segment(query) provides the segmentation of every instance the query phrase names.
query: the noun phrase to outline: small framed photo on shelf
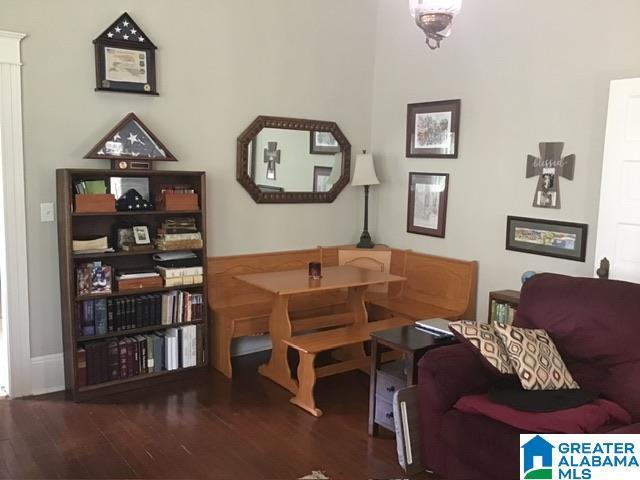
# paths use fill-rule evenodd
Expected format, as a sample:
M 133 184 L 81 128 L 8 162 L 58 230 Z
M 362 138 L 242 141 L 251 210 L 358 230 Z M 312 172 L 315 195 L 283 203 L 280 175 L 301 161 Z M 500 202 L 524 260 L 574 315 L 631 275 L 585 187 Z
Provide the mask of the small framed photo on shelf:
M 458 158 L 458 147 L 460 123 L 460 116 L 461 100 L 453 100 L 408 104 L 407 111 L 406 157 L 429 158 Z
M 310 131 L 310 154 L 316 154 L 333 155 L 338 153 L 341 151 L 341 147 L 331 132 Z
M 421 173 L 411 172 L 409 176 L 408 207 L 407 232 L 443 238 L 445 237 L 449 180 L 449 174 L 429 173 Z
M 520 252 L 584 262 L 586 257 L 588 225 L 584 224 L 529 218 L 510 216 L 507 218 L 506 249 Z
M 151 241 L 148 228 L 147 226 L 134 226 L 133 229 L 134 240 L 136 245 L 150 245 Z

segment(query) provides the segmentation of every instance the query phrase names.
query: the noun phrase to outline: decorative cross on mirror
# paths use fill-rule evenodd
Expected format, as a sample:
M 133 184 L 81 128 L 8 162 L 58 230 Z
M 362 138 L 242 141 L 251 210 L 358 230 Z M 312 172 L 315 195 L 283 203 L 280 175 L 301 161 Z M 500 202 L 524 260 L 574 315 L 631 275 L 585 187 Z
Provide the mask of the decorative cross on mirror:
M 527 161 L 526 177 L 530 178 L 534 176 L 539 176 L 538 183 L 533 204 L 534 207 L 548 208 L 554 208 L 558 209 L 561 207 L 560 190 L 559 180 L 561 176 L 572 181 L 574 177 L 575 163 L 576 158 L 574 154 L 562 158 L 562 153 L 564 146 L 564 142 L 543 142 L 539 144 L 540 154 L 539 158 L 528 154 Z
M 268 148 L 264 149 L 264 161 L 267 165 L 266 178 L 269 180 L 276 180 L 276 164 L 280 164 L 280 157 L 281 151 L 277 149 L 277 142 L 267 142 Z

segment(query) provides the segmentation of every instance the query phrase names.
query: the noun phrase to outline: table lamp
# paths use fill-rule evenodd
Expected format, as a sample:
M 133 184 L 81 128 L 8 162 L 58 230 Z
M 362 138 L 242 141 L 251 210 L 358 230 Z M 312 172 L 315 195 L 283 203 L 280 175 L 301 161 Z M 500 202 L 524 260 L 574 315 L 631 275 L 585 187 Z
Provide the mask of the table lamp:
M 366 153 L 365 149 L 362 154 L 358 154 L 356 157 L 353 179 L 351 183 L 352 186 L 364 186 L 365 197 L 364 210 L 364 227 L 357 248 L 366 248 L 370 249 L 375 246 L 368 231 L 368 209 L 369 187 L 380 183 L 376 174 L 372 155 Z

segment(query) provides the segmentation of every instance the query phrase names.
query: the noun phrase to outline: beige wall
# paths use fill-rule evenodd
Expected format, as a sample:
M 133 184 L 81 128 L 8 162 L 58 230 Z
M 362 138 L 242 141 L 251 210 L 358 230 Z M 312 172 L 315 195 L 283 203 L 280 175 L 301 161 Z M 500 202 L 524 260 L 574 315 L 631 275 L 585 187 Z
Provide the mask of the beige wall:
M 89 0 L 0 0 L 0 28 L 28 33 L 23 43 L 24 125 L 30 296 L 32 357 L 61 351 L 56 224 L 39 222 L 39 203 L 55 200 L 55 169 L 66 167 L 106 167 L 104 162 L 81 159 L 97 140 L 128 112 L 135 111 L 181 161 L 170 168 L 207 170 L 209 198 L 208 209 L 210 253 L 216 255 L 308 247 L 357 240 L 360 215 L 360 190 L 348 188 L 332 205 L 257 206 L 235 180 L 235 139 L 258 114 L 302 117 L 336 121 L 357 150 L 369 144 L 371 89 L 376 10 L 367 8 L 371 0 L 324 0 L 320 9 L 317 2 L 294 0 L 217 0 L 191 0 L 179 2 L 166 0 L 107 1 Z M 93 39 L 123 12 L 128 11 L 159 48 L 157 57 L 159 98 L 95 92 Z
M 464 1 L 461 15 L 456 18 L 451 38 L 444 41 L 440 50 L 431 52 L 424 44 L 424 37 L 408 14 L 407 2 L 379 0 L 372 129 L 373 149 L 382 184 L 372 191 L 377 216 L 376 240 L 429 253 L 480 260 L 479 317 L 486 317 L 488 290 L 520 287 L 520 274 L 526 270 L 558 272 L 591 276 L 592 269 L 609 80 L 640 75 L 640 29 L 636 28 L 640 15 L 640 1 L 618 0 L 614 6 L 593 0 L 498 0 Z M 506 218 L 508 214 L 588 223 L 590 228 L 587 262 L 582 263 L 505 251 Z M 404 158 L 407 103 L 462 98 L 460 157 L 454 160 Z M 405 233 L 408 172 L 451 173 L 446 239 L 441 239 Z M 525 179 L 526 154 L 537 154 L 539 141 L 566 141 L 565 154 L 577 154 L 575 181 L 561 180 L 562 210 L 532 208 L 536 179 Z

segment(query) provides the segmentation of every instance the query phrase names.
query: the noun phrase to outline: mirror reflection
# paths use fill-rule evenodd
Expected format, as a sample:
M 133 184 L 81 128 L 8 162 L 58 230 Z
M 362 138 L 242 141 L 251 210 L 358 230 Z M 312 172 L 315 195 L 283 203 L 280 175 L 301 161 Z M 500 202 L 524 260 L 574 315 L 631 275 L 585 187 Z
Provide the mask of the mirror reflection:
M 248 175 L 263 192 L 327 192 L 340 178 L 342 173 L 343 153 L 339 144 L 330 132 L 319 132 L 270 128 L 263 128 L 249 145 Z

